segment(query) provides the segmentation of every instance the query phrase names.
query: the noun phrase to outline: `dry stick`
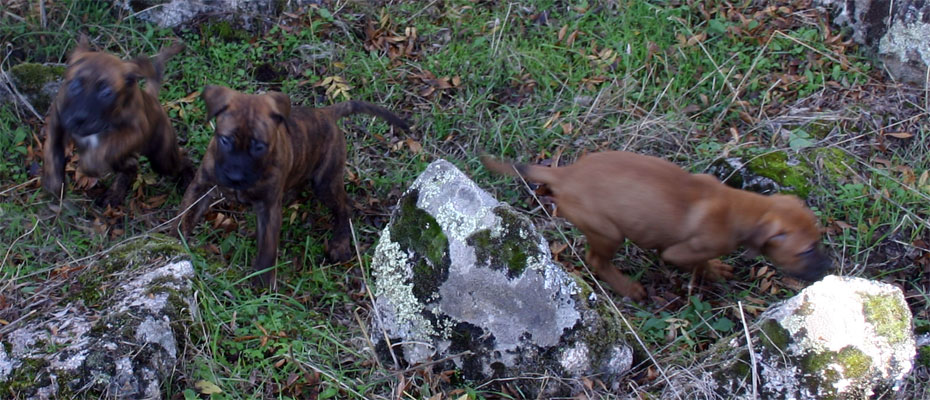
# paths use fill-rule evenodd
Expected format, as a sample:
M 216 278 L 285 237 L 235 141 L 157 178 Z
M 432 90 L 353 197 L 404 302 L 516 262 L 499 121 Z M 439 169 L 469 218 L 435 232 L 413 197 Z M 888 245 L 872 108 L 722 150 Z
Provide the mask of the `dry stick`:
M 7 189 L 1 192 L 0 193 L 0 197 L 5 196 L 7 193 L 15 190 L 33 183 L 34 182 L 38 181 L 39 177 L 35 177 L 25 182 L 18 184 Z
M 163 226 L 174 223 L 178 219 L 182 217 L 193 207 L 213 192 L 217 187 L 216 185 L 213 185 L 207 192 L 202 195 L 190 205 L 186 208 L 180 212 L 174 217 L 150 229 L 146 234 L 153 232 L 159 231 Z M 212 206 L 216 204 L 216 203 L 210 205 Z
M 498 36 L 496 40 L 492 44 L 492 56 L 496 56 L 497 51 L 499 50 L 499 46 L 502 39 L 503 34 L 507 24 L 513 3 L 509 3 L 507 11 L 503 22 L 500 27 Z
M 738 304 L 740 316 L 743 326 L 744 333 L 747 341 L 747 346 L 749 351 L 750 359 L 752 366 L 752 389 L 753 393 L 752 398 L 757 400 L 758 396 L 757 390 L 758 380 L 758 376 L 756 362 L 756 358 L 748 327 L 745 318 L 742 305 L 742 301 L 738 301 Z
M 379 323 L 379 327 L 383 335 L 394 364 L 394 369 L 401 368 L 398 359 L 393 350 L 393 346 L 384 327 L 383 319 L 375 304 L 375 300 L 370 288 L 370 282 L 366 273 L 360 252 L 354 226 L 350 218 L 349 220 L 350 230 L 352 234 L 353 243 L 359 264 L 359 266 L 366 284 L 365 288 L 372 305 L 375 316 Z
M 619 309 L 589 268 L 585 260 L 580 256 L 563 231 L 558 225 L 555 225 L 560 235 L 570 248 L 574 256 L 580 260 L 582 265 L 591 278 L 595 285 L 611 307 L 615 313 L 619 316 L 643 350 L 654 364 L 661 375 L 670 388 L 675 392 L 675 396 L 680 400 L 682 399 L 681 395 L 669 379 L 664 369 L 660 365 L 638 334 L 624 315 Z M 520 172 L 515 168 L 516 174 L 537 203 L 542 206 L 543 204 L 530 187 Z M 551 214 L 543 207 L 544 212 L 551 222 L 555 222 Z

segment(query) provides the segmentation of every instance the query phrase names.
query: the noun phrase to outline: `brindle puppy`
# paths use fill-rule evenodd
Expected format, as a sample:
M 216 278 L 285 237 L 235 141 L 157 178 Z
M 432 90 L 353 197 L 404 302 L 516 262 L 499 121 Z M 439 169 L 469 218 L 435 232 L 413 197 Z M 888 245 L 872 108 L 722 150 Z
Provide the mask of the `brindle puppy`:
M 307 187 L 334 213 L 334 232 L 327 250 L 328 257 L 336 262 L 351 258 L 349 221 L 350 211 L 343 181 L 347 149 L 344 136 L 336 123 L 340 118 L 357 113 L 379 116 L 395 126 L 408 131 L 408 124 L 384 108 L 360 101 L 349 101 L 318 109 L 291 106 L 288 96 L 273 91 L 262 95 L 246 95 L 221 86 L 207 86 L 202 94 L 210 118 L 216 117 L 215 136 L 208 146 L 204 159 L 182 201 L 178 224 L 182 235 L 187 236 L 207 210 L 216 193 L 210 188 L 217 184 L 225 197 L 247 204 L 252 204 L 257 215 L 257 241 L 258 253 L 253 262 L 254 271 L 267 270 L 275 264 L 285 196 Z M 266 286 L 271 282 L 271 271 L 256 276 L 254 284 Z
M 95 203 L 100 206 L 116 206 L 122 203 L 138 172 L 138 155 L 146 155 L 157 174 L 176 176 L 180 181 L 179 187 L 183 190 L 193 173 L 193 165 L 178 146 L 175 132 L 157 98 L 166 60 L 184 49 L 184 44 L 175 43 L 152 58 L 139 57 L 129 61 L 123 61 L 110 54 L 90 50 L 86 37 L 82 37 L 77 47 L 70 56 L 62 88 L 59 92 L 46 117 L 44 153 L 43 187 L 55 197 L 64 196 L 65 145 L 69 141 L 73 142 L 79 158 L 78 168 L 81 173 L 93 177 L 100 177 L 110 172 L 115 172 L 115 179 L 110 187 Z M 146 87 L 143 92 L 138 83 L 141 78 L 146 78 Z

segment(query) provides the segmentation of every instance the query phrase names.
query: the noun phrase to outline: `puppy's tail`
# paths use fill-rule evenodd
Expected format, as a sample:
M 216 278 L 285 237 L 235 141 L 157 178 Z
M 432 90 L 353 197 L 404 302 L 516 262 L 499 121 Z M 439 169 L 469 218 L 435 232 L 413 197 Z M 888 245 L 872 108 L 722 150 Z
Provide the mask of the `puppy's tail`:
M 483 165 L 488 169 L 497 173 L 512 176 L 521 176 L 526 180 L 530 182 L 549 184 L 553 183 L 556 179 L 557 168 L 551 168 L 539 166 L 512 163 L 499 161 L 488 155 L 482 155 L 480 159 Z
M 390 124 L 405 131 L 409 131 L 410 127 L 408 123 L 392 112 L 382 107 L 366 102 L 353 100 L 339 103 L 326 107 L 325 110 L 331 112 L 336 120 L 354 114 L 361 113 L 376 116 L 382 118 Z
M 157 98 L 158 92 L 160 91 L 161 83 L 163 79 L 164 69 L 166 61 L 184 50 L 186 46 L 181 41 L 176 41 L 170 46 L 163 49 L 153 57 L 139 57 L 131 61 L 136 64 L 139 76 L 146 79 L 146 92 Z

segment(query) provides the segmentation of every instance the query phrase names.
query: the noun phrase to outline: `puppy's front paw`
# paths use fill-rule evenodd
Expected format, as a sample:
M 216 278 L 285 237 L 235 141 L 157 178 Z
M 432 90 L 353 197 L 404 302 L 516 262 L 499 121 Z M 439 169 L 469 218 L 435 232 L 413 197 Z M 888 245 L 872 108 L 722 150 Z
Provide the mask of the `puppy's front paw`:
M 99 207 L 104 208 L 108 207 L 115 208 L 121 205 L 125 197 L 125 193 L 116 193 L 119 191 L 108 190 L 94 201 L 95 205 Z
M 723 262 L 718 259 L 714 259 L 708 261 L 704 270 L 704 276 L 708 279 L 716 281 L 722 281 L 734 278 L 733 270 L 735 269 L 730 265 Z
M 636 282 L 632 282 L 627 289 L 627 291 L 622 295 L 629 297 L 637 302 L 646 298 L 647 293 L 644 287 L 640 283 Z
M 352 257 L 352 252 L 350 246 L 349 240 L 341 240 L 339 241 L 332 241 L 328 244 L 327 255 L 330 261 L 341 263 L 350 260 Z

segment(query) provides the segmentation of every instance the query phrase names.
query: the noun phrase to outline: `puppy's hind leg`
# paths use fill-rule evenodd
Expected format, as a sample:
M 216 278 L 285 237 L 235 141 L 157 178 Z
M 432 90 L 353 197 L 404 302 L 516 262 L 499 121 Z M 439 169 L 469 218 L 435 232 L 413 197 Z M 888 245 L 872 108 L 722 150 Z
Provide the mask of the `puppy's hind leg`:
M 349 221 L 351 213 L 343 181 L 344 171 L 344 165 L 333 166 L 333 173 L 321 174 L 319 178 L 313 180 L 312 184 L 314 192 L 318 199 L 331 210 L 333 217 L 333 232 L 332 237 L 327 247 L 327 256 L 331 261 L 342 262 L 349 260 L 352 256 L 351 245 L 351 235 Z
M 645 298 L 647 293 L 643 286 L 621 272 L 618 268 L 613 265 L 611 261 L 623 241 L 622 237 L 616 241 L 612 241 L 601 239 L 596 236 L 586 234 L 588 241 L 589 247 L 586 258 L 589 265 L 594 268 L 594 272 L 597 278 L 605 282 L 617 293 L 635 300 L 641 300 Z

